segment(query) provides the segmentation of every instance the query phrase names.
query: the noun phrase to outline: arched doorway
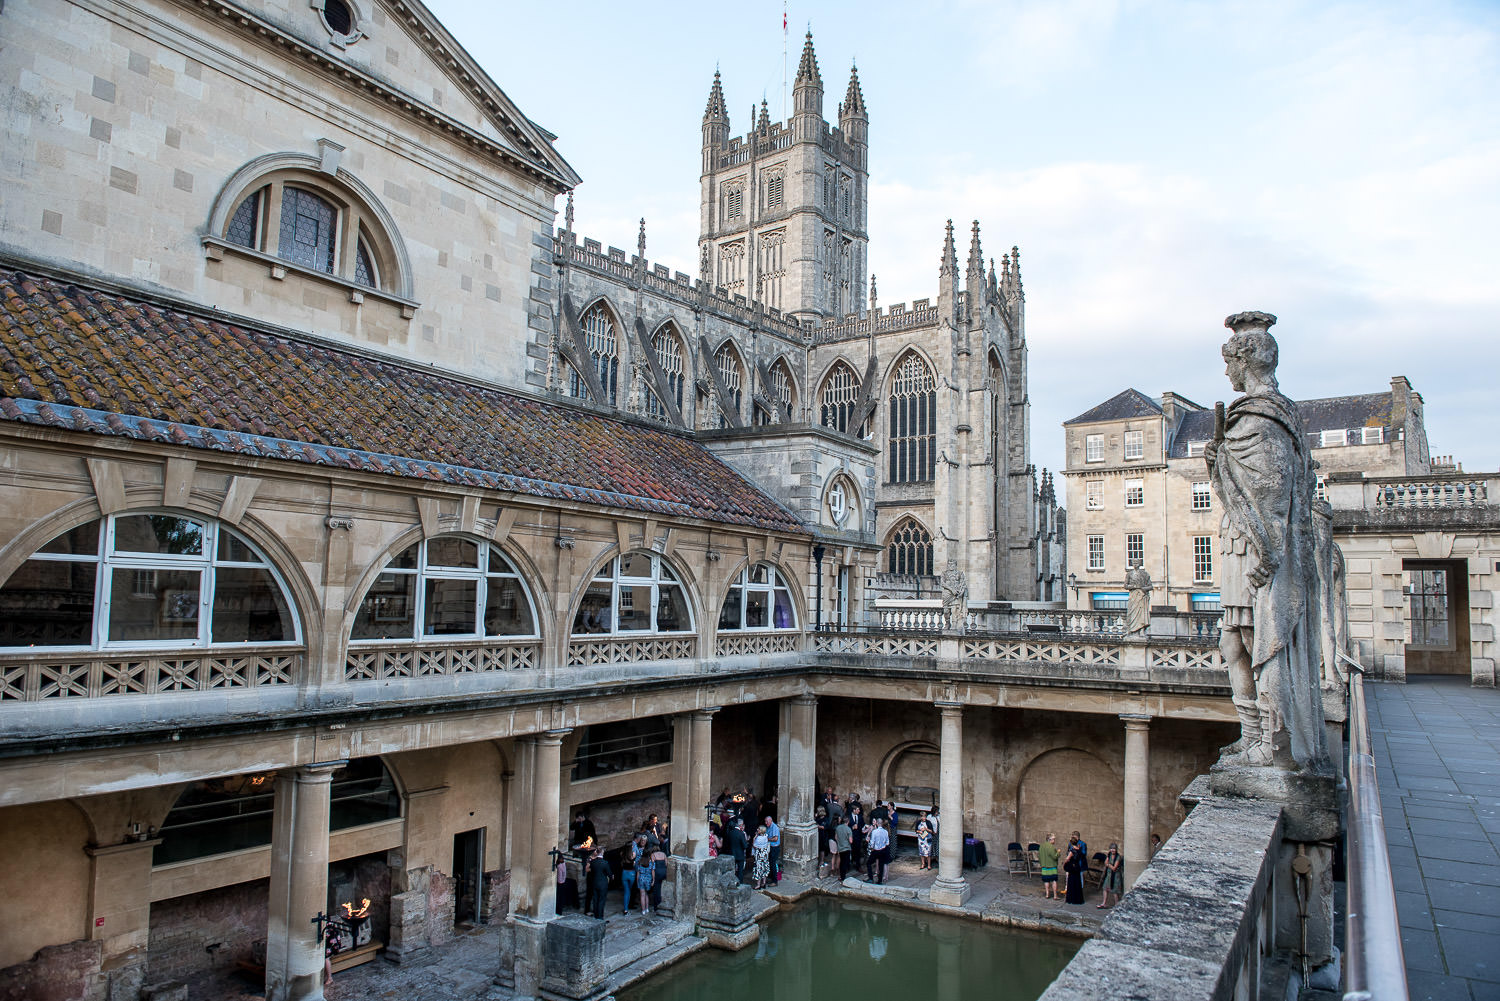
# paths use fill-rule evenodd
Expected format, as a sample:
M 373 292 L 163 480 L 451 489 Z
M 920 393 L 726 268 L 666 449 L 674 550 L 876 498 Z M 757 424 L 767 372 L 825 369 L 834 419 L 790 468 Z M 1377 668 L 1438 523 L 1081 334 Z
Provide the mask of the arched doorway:
M 1103 850 L 1111 841 L 1120 842 L 1123 819 L 1123 780 L 1111 766 L 1094 754 L 1077 748 L 1058 748 L 1040 754 L 1025 767 L 1017 788 L 1017 840 L 1022 843 L 1039 842 L 1050 832 L 1057 834 L 1059 848 L 1065 847 L 1067 836 L 1074 830 L 1081 832 L 1092 853 Z

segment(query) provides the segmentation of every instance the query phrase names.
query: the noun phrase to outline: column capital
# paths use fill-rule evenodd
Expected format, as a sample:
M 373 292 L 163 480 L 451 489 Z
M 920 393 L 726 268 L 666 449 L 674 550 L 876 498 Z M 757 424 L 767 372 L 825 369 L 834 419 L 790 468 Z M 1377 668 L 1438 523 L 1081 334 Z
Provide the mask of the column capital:
M 722 706 L 714 706 L 691 710 L 688 715 L 695 719 L 704 720 L 711 719 L 713 715 L 721 711 Z
M 1123 713 L 1118 716 L 1125 724 L 1126 728 L 1132 730 L 1143 730 L 1148 729 L 1153 718 L 1150 714 L 1128 713 Z
M 296 766 L 287 770 L 300 782 L 310 782 L 314 783 L 331 781 L 333 773 L 345 767 L 350 763 L 347 759 L 334 761 L 318 762 Z
M 947 716 L 960 715 L 963 711 L 965 707 L 964 703 L 954 701 L 940 700 L 933 704 L 943 715 Z
M 792 697 L 791 701 L 798 704 L 806 706 L 815 706 L 818 701 L 818 696 L 814 693 L 808 693 L 804 692 Z
M 539 733 L 522 736 L 520 740 L 536 744 L 540 746 L 559 746 L 563 738 L 572 732 L 572 728 L 549 729 Z

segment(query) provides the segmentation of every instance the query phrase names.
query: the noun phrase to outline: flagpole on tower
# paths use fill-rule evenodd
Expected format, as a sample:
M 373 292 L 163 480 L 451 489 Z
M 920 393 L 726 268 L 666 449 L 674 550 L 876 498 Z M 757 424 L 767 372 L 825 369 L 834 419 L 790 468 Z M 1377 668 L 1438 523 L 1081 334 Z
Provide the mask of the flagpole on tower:
M 786 112 L 787 98 L 788 43 L 788 25 L 787 0 L 783 0 L 783 85 L 782 118 L 784 122 L 787 118 Z

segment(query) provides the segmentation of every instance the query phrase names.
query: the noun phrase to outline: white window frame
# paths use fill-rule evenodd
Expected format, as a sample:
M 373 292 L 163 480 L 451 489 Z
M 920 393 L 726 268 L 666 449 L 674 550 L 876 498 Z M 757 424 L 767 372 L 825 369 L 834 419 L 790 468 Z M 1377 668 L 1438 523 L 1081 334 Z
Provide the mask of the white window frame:
M 1134 461 L 1144 459 L 1144 430 L 1125 430 L 1123 437 L 1123 457 L 1125 461 Z
M 1124 480 L 1124 506 L 1128 508 L 1135 508 L 1144 507 L 1144 480 L 1140 478 L 1132 478 Z
M 1085 434 L 1085 463 L 1104 462 L 1104 434 Z
M 797 611 L 790 589 L 779 569 L 769 562 L 760 562 L 743 568 L 728 588 L 720 612 L 719 631 L 780 632 L 793 632 L 798 630 Z M 765 595 L 771 624 L 760 626 L 744 625 L 751 592 Z M 793 620 L 789 626 L 774 626 L 776 598 L 779 593 L 784 598 Z M 737 625 L 725 625 L 722 616 L 731 610 L 731 602 L 738 600 Z M 761 580 L 752 580 L 761 575 Z
M 1200 440 L 1198 441 L 1188 441 L 1187 446 L 1186 453 L 1188 457 L 1199 457 L 1204 455 L 1206 450 L 1207 441 Z
M 245 647 L 297 647 L 303 644 L 299 611 L 279 569 L 246 537 L 210 517 L 162 509 L 125 510 L 93 520 L 99 522 L 98 547 L 93 554 L 31 553 L 26 561 L 85 563 L 96 566 L 90 643 L 0 648 L 12 651 L 62 653 L 82 651 L 149 650 L 184 650 Z M 196 604 L 197 632 L 193 638 L 161 640 L 110 640 L 107 635 L 112 601 L 112 578 L 116 572 L 132 574 L 132 592 L 138 589 L 143 572 L 153 574 L 162 570 L 180 570 L 199 573 L 199 592 Z M 293 637 L 285 640 L 214 641 L 211 634 L 217 571 L 224 568 L 267 570 L 287 609 Z M 197 554 L 164 554 L 115 552 L 116 519 L 153 516 L 176 518 L 194 524 L 202 530 L 202 552 Z M 244 546 L 260 560 L 220 560 L 218 552 L 221 531 Z M 73 529 L 50 536 L 48 543 Z
M 1106 569 L 1105 558 L 1104 535 L 1088 535 L 1086 543 L 1087 547 L 1088 571 L 1102 571 Z
M 535 602 L 524 578 L 516 568 L 516 562 L 496 543 L 463 535 L 441 535 L 414 544 L 418 551 L 414 568 L 400 568 L 389 565 L 412 547 L 407 547 L 395 554 L 371 581 L 372 588 L 380 576 L 387 573 L 413 576 L 415 580 L 413 596 L 412 632 L 410 636 L 395 637 L 349 638 L 349 646 L 411 642 L 426 644 L 484 640 L 539 638 L 540 621 Z M 427 580 L 476 580 L 475 630 L 469 633 L 425 633 Z M 530 633 L 486 633 L 484 623 L 490 580 L 515 580 L 530 610 L 533 629 Z M 454 538 L 476 545 L 478 554 L 474 568 L 433 565 L 429 564 L 429 543 Z M 494 572 L 488 570 L 491 550 L 512 569 Z M 369 593 L 368 587 L 356 607 L 356 616 Z
M 1212 491 L 1211 484 L 1206 481 L 1194 481 L 1191 486 L 1191 511 L 1208 511 L 1212 509 Z
M 1347 429 L 1330 429 L 1319 432 L 1319 447 L 1337 447 L 1348 446 L 1348 436 Z
M 1384 443 L 1384 426 L 1377 426 L 1375 427 L 1365 427 L 1361 429 L 1361 444 L 1380 444 Z
M 1102 480 L 1087 480 L 1085 484 L 1085 510 L 1104 510 L 1103 491 L 1104 484 Z
M 573 638 L 587 638 L 605 636 L 636 637 L 650 635 L 683 635 L 695 632 L 692 601 L 682 577 L 662 555 L 637 550 L 610 559 L 584 586 L 585 593 L 589 585 L 608 583 L 611 587 L 610 608 L 610 629 L 597 632 L 569 632 Z M 649 629 L 620 629 L 618 611 L 622 602 L 621 588 L 626 587 L 632 589 L 649 585 L 651 617 Z M 681 591 L 688 624 L 684 629 L 665 631 L 659 629 L 657 619 L 660 601 L 660 592 L 663 587 L 676 587 Z M 649 556 L 651 563 L 651 576 L 632 576 L 624 574 L 621 569 L 624 559 L 643 555 Z M 569 628 L 574 629 L 577 617 L 576 610 Z
M 1126 538 L 1126 567 L 1144 566 L 1144 533 L 1127 533 Z
M 1212 536 L 1199 535 L 1192 537 L 1192 548 L 1194 575 L 1193 579 L 1195 583 L 1213 583 L 1214 540 Z

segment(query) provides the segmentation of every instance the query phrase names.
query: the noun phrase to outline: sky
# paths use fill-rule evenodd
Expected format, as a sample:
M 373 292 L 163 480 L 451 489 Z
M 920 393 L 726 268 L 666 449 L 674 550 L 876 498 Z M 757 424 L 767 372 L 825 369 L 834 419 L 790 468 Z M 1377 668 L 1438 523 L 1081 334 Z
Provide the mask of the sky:
M 789 3 L 785 72 L 794 75 L 804 33 L 810 26 L 825 86 L 824 117 L 833 119 L 856 61 L 870 117 L 870 263 L 882 305 L 934 296 L 945 220 L 953 219 L 962 241 L 977 218 L 988 257 L 1019 245 L 1025 291 L 1034 462 L 1061 468 L 1062 423 L 1130 386 L 1155 397 L 1170 389 L 1204 405 L 1233 398 L 1219 354 L 1227 314 L 1254 308 L 1277 314 L 1281 389 L 1295 400 L 1388 390 L 1391 376 L 1406 375 L 1424 399 L 1430 447 L 1475 471 L 1500 469 L 1496 395 L 1500 377 L 1500 250 L 1500 2 L 1399 2 L 990 0 L 925 3 Z M 715 68 L 721 70 L 733 134 L 744 134 L 762 97 L 784 119 L 782 3 L 566 3 L 513 5 L 432 0 L 429 7 L 528 116 L 558 136 L 557 149 L 584 178 L 576 193 L 576 231 L 633 253 L 640 218 L 646 218 L 648 259 L 695 274 L 702 115 Z

